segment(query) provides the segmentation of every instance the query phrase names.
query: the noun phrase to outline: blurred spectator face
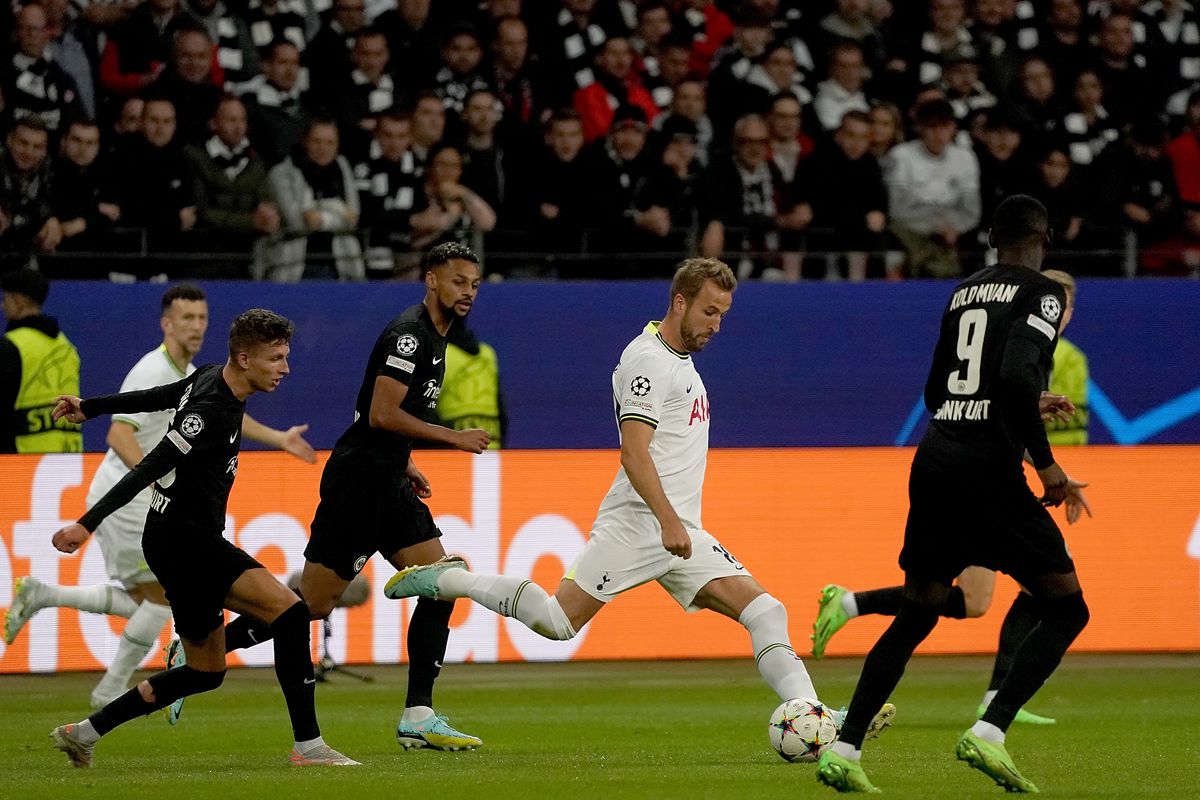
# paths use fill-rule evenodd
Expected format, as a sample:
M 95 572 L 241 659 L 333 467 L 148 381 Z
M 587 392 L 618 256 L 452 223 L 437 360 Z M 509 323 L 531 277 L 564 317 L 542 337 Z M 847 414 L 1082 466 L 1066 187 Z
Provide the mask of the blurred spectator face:
M 793 85 L 797 72 L 797 66 L 794 54 L 788 45 L 780 45 L 771 49 L 764 63 L 764 70 L 776 86 L 781 89 L 785 89 Z
M 979 68 L 976 63 L 968 61 L 960 61 L 947 66 L 944 72 L 944 78 L 948 96 L 963 97 L 970 95 L 974 90 L 979 80 Z
M 697 123 L 704 115 L 706 111 L 706 93 L 705 86 L 702 82 L 695 80 L 687 80 L 677 85 L 672 101 L 671 112 Z
M 375 132 L 375 137 L 379 144 L 384 158 L 393 162 L 397 162 L 402 158 L 409 148 L 411 140 L 411 126 L 408 120 L 396 119 L 381 117 L 378 122 Z
M 789 97 L 781 97 L 773 103 L 767 117 L 767 125 L 769 129 L 771 138 L 776 141 L 790 141 L 796 139 L 800 133 L 801 129 L 802 106 L 796 99 Z
M 977 24 L 985 28 L 992 29 L 998 28 L 1005 20 L 1012 17 L 1015 10 L 1013 0 L 976 0 L 974 7 L 974 19 Z
M 615 37 L 607 40 L 596 57 L 596 64 L 597 68 L 614 78 L 623 81 L 627 79 L 633 67 L 633 55 L 632 50 L 627 39 Z
M 333 7 L 333 16 L 342 30 L 348 33 L 354 33 L 364 26 L 366 20 L 365 15 L 366 8 L 364 0 L 337 0 Z
M 522 12 L 522 0 L 487 0 L 485 5 L 487 13 L 492 20 L 496 20 L 511 16 L 520 16 Z
M 467 33 L 458 33 L 449 40 L 443 50 L 442 56 L 444 62 L 455 74 L 463 75 L 475 72 L 482 60 L 482 49 L 478 40 L 474 35 Z
M 1187 107 L 1185 114 L 1187 124 L 1192 131 L 1200 132 L 1200 95 L 1193 95 L 1193 96 Z
M 357 37 L 351 55 L 351 59 L 356 69 L 363 73 L 371 83 L 377 82 L 382 75 L 388 63 L 390 55 L 385 37 L 381 34 L 373 34 Z
M 219 0 L 192 0 L 189 4 L 189 8 L 197 12 L 202 15 L 207 15 L 214 10 Z
M 17 44 L 21 53 L 32 58 L 40 58 L 49 42 L 46 13 L 39 5 L 26 5 L 18 12 L 15 23 Z
M 865 79 L 865 68 L 862 52 L 856 47 L 840 47 L 834 50 L 830 64 L 830 76 L 835 82 L 848 91 L 854 93 L 860 91 Z
M 153 147 L 160 148 L 168 146 L 171 142 L 175 134 L 177 121 L 175 108 L 171 102 L 163 100 L 148 100 L 144 105 L 141 130 L 144 137 Z
M 1099 45 L 1102 52 L 1107 58 L 1117 61 L 1122 61 L 1129 58 L 1134 48 L 1134 38 L 1131 19 L 1124 15 L 1112 15 L 1103 22 L 1099 38 Z
M 492 134 L 499 122 L 499 100 L 489 92 L 480 91 L 473 94 L 469 97 L 464 107 L 463 118 L 471 134 L 488 136 Z
M 493 48 L 497 61 L 507 70 L 514 73 L 518 71 L 524 66 L 528 53 L 529 38 L 526 25 L 519 19 L 514 17 L 506 19 L 500 24 L 493 44 Z
M 571 13 L 575 15 L 586 15 L 590 14 L 595 5 L 596 0 L 563 0 L 563 6 Z
M 695 158 L 697 150 L 697 143 L 694 137 L 682 135 L 676 135 L 666 145 L 663 151 L 662 159 L 664 165 L 679 173 L 686 173 L 689 169 Z
M 156 14 L 161 17 L 167 17 L 172 16 L 177 12 L 179 4 L 179 0 L 147 0 L 147 3 Z
M 948 35 L 954 32 L 963 25 L 965 14 L 963 0 L 930 0 L 929 7 L 929 13 L 932 29 L 939 34 Z
M 50 29 L 60 29 L 67 16 L 68 7 L 69 5 L 68 0 L 44 0 L 41 4 L 45 12 Z
M 622 121 L 612 130 L 611 137 L 613 147 L 619 158 L 626 162 L 634 161 L 641 153 L 646 141 L 647 133 L 645 124 L 634 121 Z
M 550 127 L 548 143 L 556 158 L 562 162 L 567 163 L 572 161 L 579 155 L 584 143 L 583 129 L 580 120 L 574 119 L 554 120 Z
M 247 116 L 245 107 L 240 100 L 228 99 L 219 104 L 212 122 L 213 130 L 221 142 L 231 149 L 237 147 L 247 136 Z
M 445 124 L 445 110 L 440 100 L 435 97 L 425 97 L 419 101 L 413 115 L 412 133 L 414 141 L 425 147 L 431 146 L 441 140 L 444 134 Z
M 114 128 L 118 134 L 125 134 L 136 133 L 141 130 L 144 107 L 144 101 L 140 98 L 129 98 L 122 104 L 119 116 Z
M 178 35 L 174 48 L 174 67 L 180 78 L 189 83 L 197 84 L 209 82 L 210 78 L 212 57 L 212 43 L 206 35 L 198 31 L 188 31 Z
M 837 15 L 848 21 L 856 22 L 866 17 L 871 7 L 871 0 L 837 0 L 836 7 L 836 11 Z
M 1055 30 L 1077 30 L 1081 24 L 1083 15 L 1078 0 L 1052 0 L 1048 15 L 1048 21 L 1051 28 Z
M 957 125 L 952 121 L 919 126 L 918 134 L 926 150 L 937 158 L 943 155 L 956 136 Z
M 1011 128 L 1005 128 L 991 129 L 985 128 L 982 135 L 982 140 L 985 146 L 992 156 L 999 161 L 1008 161 L 1014 154 L 1020 145 L 1021 141 L 1021 136 L 1019 132 Z
M 743 117 L 735 126 L 734 137 L 734 158 L 740 165 L 748 170 L 755 170 L 766 161 L 768 154 L 769 139 L 767 126 L 760 116 Z
M 740 25 L 734 29 L 734 39 L 740 51 L 751 58 L 756 58 L 764 53 L 772 37 L 772 32 L 769 26 L 755 23 Z
M 70 162 L 80 167 L 90 166 L 98 157 L 100 145 L 100 138 L 99 129 L 95 124 L 79 123 L 73 123 L 63 140 L 62 148 L 63 154 Z
M 263 72 L 269 82 L 275 87 L 284 91 L 291 91 L 296 85 L 300 72 L 300 57 L 299 50 L 292 44 L 280 44 L 275 47 L 268 59 L 263 62 Z
M 458 150 L 452 147 L 448 147 L 441 150 L 431 159 L 427 172 L 429 182 L 435 186 L 439 186 L 446 183 L 458 184 L 461 180 L 463 165 L 462 157 Z
M 690 71 L 690 49 L 678 44 L 672 44 L 664 48 L 659 57 L 659 64 L 660 76 L 668 86 L 676 87 L 686 78 Z
M 895 113 L 885 107 L 876 107 L 871 109 L 869 114 L 871 122 L 871 146 L 873 150 L 885 152 L 897 143 L 900 134 L 899 121 Z
M 1059 150 L 1051 150 L 1038 165 L 1039 173 L 1044 184 L 1048 187 L 1054 189 L 1058 188 L 1067 180 L 1070 170 L 1070 161 L 1066 152 Z
M 336 124 L 320 123 L 312 126 L 303 140 L 303 147 L 306 157 L 314 164 L 321 167 L 326 167 L 334 162 L 338 154 L 339 138 Z
M 656 51 L 663 40 L 670 34 L 672 26 L 668 10 L 665 6 L 656 6 L 652 5 L 639 13 L 637 31 L 637 35 L 651 51 Z
M 1026 97 L 1038 103 L 1046 103 L 1053 97 L 1055 90 L 1054 76 L 1047 63 L 1039 59 L 1032 59 L 1024 64 L 1021 74 L 1021 80 L 1023 91 Z
M 1100 105 L 1103 99 L 1103 88 L 1100 80 L 1096 73 L 1089 71 L 1083 71 L 1077 78 L 1074 91 L 1074 96 L 1077 106 L 1081 111 L 1090 112 Z
M 856 161 L 865 156 L 870 149 L 872 136 L 872 127 L 870 123 L 857 118 L 844 118 L 835 135 L 835 142 L 849 160 Z
M 30 172 L 39 168 L 47 157 L 48 135 L 46 131 L 33 128 L 17 123 L 9 133 L 6 139 L 7 148 L 13 163 L 20 172 Z

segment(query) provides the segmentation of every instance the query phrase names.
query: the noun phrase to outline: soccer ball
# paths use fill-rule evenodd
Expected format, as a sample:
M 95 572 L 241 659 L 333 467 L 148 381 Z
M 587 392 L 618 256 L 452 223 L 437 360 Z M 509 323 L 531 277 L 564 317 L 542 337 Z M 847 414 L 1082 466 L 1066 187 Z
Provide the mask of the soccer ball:
M 784 760 L 791 762 L 814 762 L 836 741 L 838 733 L 832 712 L 820 702 L 802 698 L 794 698 L 784 702 L 772 713 L 768 728 L 769 738 L 772 746 Z

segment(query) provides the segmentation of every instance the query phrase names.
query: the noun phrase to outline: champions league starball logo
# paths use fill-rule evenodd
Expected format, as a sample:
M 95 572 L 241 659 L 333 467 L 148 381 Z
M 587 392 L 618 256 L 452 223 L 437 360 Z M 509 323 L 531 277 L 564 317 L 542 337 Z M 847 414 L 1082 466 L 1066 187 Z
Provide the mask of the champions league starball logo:
M 398 338 L 396 346 L 400 355 L 409 356 L 416 352 L 418 345 L 418 341 L 415 336 L 409 334 L 405 334 Z
M 643 376 L 637 376 L 631 383 L 630 389 L 633 395 L 638 397 L 642 397 L 649 393 L 651 387 L 651 383 L 649 379 Z
M 1040 308 L 1042 316 L 1048 321 L 1053 323 L 1057 322 L 1061 314 L 1061 307 L 1057 297 L 1050 295 L 1045 295 L 1040 302 Z
M 192 438 L 199 434 L 203 429 L 204 425 L 202 418 L 196 413 L 186 415 L 180 426 L 181 432 L 187 437 Z

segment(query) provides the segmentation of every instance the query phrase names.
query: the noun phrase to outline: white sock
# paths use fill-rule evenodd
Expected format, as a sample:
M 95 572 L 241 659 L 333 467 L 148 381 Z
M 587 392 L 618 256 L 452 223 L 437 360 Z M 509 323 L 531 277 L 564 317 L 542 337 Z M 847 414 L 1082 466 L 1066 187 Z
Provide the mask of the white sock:
M 1005 741 L 1005 732 L 1001 730 L 993 724 L 980 720 L 975 722 L 970 731 L 980 738 L 991 743 L 1003 745 Z
M 306 754 L 320 747 L 325 745 L 323 737 L 319 736 L 317 738 L 310 740 L 302 741 L 296 741 L 294 746 L 297 751 L 302 754 Z
M 438 578 L 438 591 L 440 600 L 467 597 L 479 604 L 503 616 L 515 618 L 540 635 L 549 639 L 562 641 L 573 638 L 577 634 L 555 597 L 549 596 L 541 587 L 529 580 L 500 575 L 482 575 L 459 569 L 445 570 Z
M 76 725 L 76 729 L 74 735 L 77 740 L 86 745 L 91 745 L 98 741 L 102 736 L 95 731 L 90 719 L 86 719 Z
M 752 646 L 760 673 L 781 699 L 802 698 L 817 700 L 817 693 L 803 662 L 795 653 L 789 642 L 786 609 L 776 598 L 764 592 L 748 604 L 739 617 L 739 622 L 750 632 Z
M 121 587 L 102 584 L 76 587 L 51 585 L 47 584 L 42 587 L 43 593 L 39 607 L 62 607 L 73 608 L 88 612 L 112 615 L 129 618 L 137 611 L 138 603 Z
M 416 706 L 405 708 L 402 716 L 401 722 L 415 724 L 419 724 L 434 715 L 434 710 L 427 706 Z
M 832 752 L 844 758 L 854 761 L 861 761 L 861 749 L 847 743 L 839 740 L 832 745 Z
M 990 704 L 997 694 L 997 690 L 992 690 L 988 689 L 985 693 L 983 697 L 982 704 L 985 709 L 990 706 Z
M 859 614 L 856 598 L 854 592 L 845 592 L 841 598 L 842 608 L 849 618 L 856 618 Z
M 101 682 L 101 686 L 125 688 L 134 672 L 150 650 L 157 642 L 159 634 L 171 617 L 170 607 L 146 600 L 139 605 L 127 623 L 121 637 L 116 655 Z

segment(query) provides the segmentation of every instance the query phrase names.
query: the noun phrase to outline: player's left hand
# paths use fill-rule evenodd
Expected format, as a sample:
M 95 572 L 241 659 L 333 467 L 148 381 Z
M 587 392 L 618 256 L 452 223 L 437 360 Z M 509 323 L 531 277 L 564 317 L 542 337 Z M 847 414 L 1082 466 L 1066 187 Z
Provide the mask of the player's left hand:
M 1037 470 L 1045 491 L 1039 501 L 1044 505 L 1055 507 L 1062 504 L 1066 500 L 1069 478 L 1057 463 L 1053 463 L 1046 468 Z
M 1048 392 L 1042 392 L 1039 399 L 1039 411 L 1043 420 L 1048 421 L 1056 418 L 1063 422 L 1070 422 L 1075 412 L 1075 406 L 1069 398 Z
M 316 454 L 314 448 L 302 436 L 310 427 L 306 424 L 294 426 L 285 431 L 281 441 L 280 449 L 310 464 L 316 463 Z
M 62 553 L 74 553 L 81 547 L 90 535 L 89 531 L 77 522 L 64 527 L 55 533 L 52 538 L 53 546 Z
M 432 494 L 431 486 L 426 476 L 410 461 L 404 472 L 417 496 L 423 499 L 429 498 Z
M 81 398 L 74 396 L 60 396 L 56 398 L 54 410 L 52 412 L 52 419 L 55 421 L 65 418 L 72 423 L 79 424 L 83 423 L 87 418 L 83 413 L 81 409 Z
M 1068 478 L 1067 489 L 1067 496 L 1065 501 L 1067 522 L 1072 525 L 1081 518 L 1084 511 L 1090 519 L 1094 515 L 1089 503 L 1082 491 L 1089 484 Z

